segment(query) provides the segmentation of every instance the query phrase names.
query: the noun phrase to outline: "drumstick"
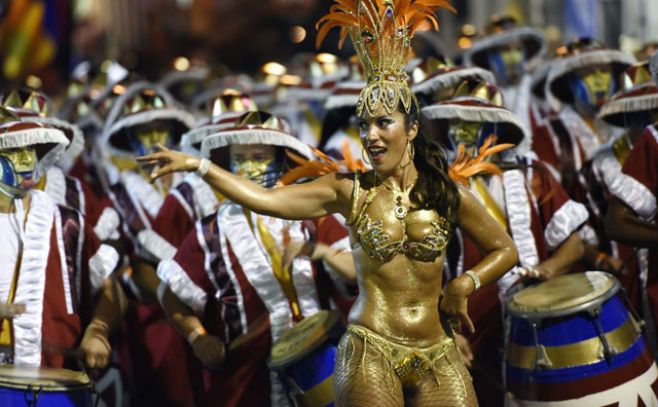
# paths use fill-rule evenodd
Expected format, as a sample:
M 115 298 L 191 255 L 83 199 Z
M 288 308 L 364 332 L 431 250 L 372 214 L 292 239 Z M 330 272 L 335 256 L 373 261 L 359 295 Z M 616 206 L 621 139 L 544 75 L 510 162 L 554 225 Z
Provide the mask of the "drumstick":
M 265 313 L 263 313 L 255 320 L 248 326 L 245 334 L 239 336 L 229 344 L 228 349 L 230 351 L 232 351 L 247 344 L 251 342 L 255 339 L 260 335 L 269 329 L 270 325 L 269 316 Z

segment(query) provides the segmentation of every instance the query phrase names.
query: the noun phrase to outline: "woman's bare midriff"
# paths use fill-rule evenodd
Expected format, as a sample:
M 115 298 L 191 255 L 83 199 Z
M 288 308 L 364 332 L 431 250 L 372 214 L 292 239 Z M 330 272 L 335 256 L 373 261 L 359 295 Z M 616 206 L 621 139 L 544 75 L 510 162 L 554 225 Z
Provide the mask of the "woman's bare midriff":
M 358 275 L 359 295 L 349 314 L 349 323 L 363 326 L 396 343 L 416 347 L 428 347 L 442 339 L 445 335 L 439 319 L 438 305 L 441 292 L 443 256 L 430 263 L 411 260 L 401 253 L 385 264 L 369 258 L 359 246 L 354 250 L 354 261 L 360 263 L 361 269 Z

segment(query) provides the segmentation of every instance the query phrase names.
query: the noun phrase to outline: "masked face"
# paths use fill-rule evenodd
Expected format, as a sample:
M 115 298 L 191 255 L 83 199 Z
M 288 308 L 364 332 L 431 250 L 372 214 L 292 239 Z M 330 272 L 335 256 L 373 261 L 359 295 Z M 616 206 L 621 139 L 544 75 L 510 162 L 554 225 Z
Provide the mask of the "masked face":
M 231 172 L 249 179 L 261 185 L 267 186 L 271 186 L 278 177 L 278 172 L 276 168 L 276 147 L 267 145 L 232 145 L 230 148 L 230 156 Z
M 596 114 L 603 104 L 607 102 L 614 93 L 617 87 L 613 77 L 611 69 L 607 67 L 597 67 L 576 72 L 576 76 L 571 83 L 571 89 L 574 96 L 574 101 L 576 109 L 582 114 L 586 116 L 592 116 Z
M 157 145 L 161 144 L 168 147 L 170 143 L 170 134 L 168 128 L 161 126 L 144 126 L 136 130 L 135 144 L 133 148 L 138 155 L 143 155 L 153 153 Z
M 480 136 L 481 123 L 473 122 L 467 122 L 456 119 L 449 120 L 449 137 L 455 145 L 463 144 L 467 150 L 469 150 L 477 147 Z
M 11 197 L 22 196 L 36 184 L 36 173 L 38 160 L 36 150 L 29 147 L 12 149 L 0 150 L 0 190 Z
M 512 44 L 508 46 L 499 48 L 488 53 L 489 65 L 495 76 L 498 82 L 501 86 L 507 86 L 517 84 L 520 80 L 524 72 L 524 62 L 525 58 L 523 49 L 520 44 Z

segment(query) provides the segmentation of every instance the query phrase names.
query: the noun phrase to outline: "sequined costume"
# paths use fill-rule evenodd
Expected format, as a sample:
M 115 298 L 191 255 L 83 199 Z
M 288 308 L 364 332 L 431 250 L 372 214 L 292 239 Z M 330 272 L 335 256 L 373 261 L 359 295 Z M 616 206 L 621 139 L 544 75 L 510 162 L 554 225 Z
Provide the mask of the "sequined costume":
M 477 402 L 470 375 L 461 360 L 453 340 L 446 336 L 439 342 L 427 348 L 417 348 L 396 344 L 360 325 L 350 325 L 339 344 L 334 373 L 334 383 L 337 406 L 399 406 L 403 405 L 426 406 L 476 406 Z M 380 383 L 376 389 L 371 383 Z
M 369 189 L 363 205 L 357 216 L 357 206 L 359 202 L 360 189 L 359 172 L 355 172 L 352 213 L 348 223 L 353 224 L 356 229 L 358 243 L 369 256 L 384 262 L 389 261 L 398 254 L 404 254 L 411 259 L 426 262 L 433 262 L 441 255 L 448 242 L 450 235 L 448 220 L 438 214 L 431 214 L 428 222 L 431 227 L 431 233 L 425 235 L 422 240 L 411 240 L 407 232 L 407 222 L 401 219 L 404 230 L 402 238 L 395 240 L 387 233 L 383 220 L 373 220 L 366 212 L 370 204 L 377 195 L 380 186 L 374 186 Z

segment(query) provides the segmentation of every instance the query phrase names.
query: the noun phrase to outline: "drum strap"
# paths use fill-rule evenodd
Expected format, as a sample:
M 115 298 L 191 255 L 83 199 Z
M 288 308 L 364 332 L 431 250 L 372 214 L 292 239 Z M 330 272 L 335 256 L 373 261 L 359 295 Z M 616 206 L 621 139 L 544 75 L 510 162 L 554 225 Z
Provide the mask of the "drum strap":
M 288 300 L 293 318 L 293 320 L 297 322 L 303 319 L 297 293 L 295 288 L 291 268 L 283 268 L 283 256 L 279 248 L 275 239 L 272 235 L 260 216 L 256 215 L 256 228 L 261 241 L 270 259 L 270 263 L 274 274 Z M 252 231 L 254 231 L 254 228 L 250 212 L 245 209 L 245 215 Z M 284 244 L 290 239 L 286 237 L 287 230 L 284 230 Z
M 471 183 L 477 194 L 481 197 L 487 213 L 491 216 L 506 230 L 508 230 L 507 219 L 504 213 L 496 202 L 490 194 L 487 188 L 484 184 L 481 178 L 477 177 L 471 178 Z
M 631 145 L 629 137 L 625 134 L 614 141 L 612 146 L 615 156 L 620 164 L 623 166 L 628 155 L 630 151 Z
M 310 128 L 313 135 L 314 139 L 319 141 L 320 136 L 321 132 L 321 122 L 310 109 L 304 112 L 304 116 Z

